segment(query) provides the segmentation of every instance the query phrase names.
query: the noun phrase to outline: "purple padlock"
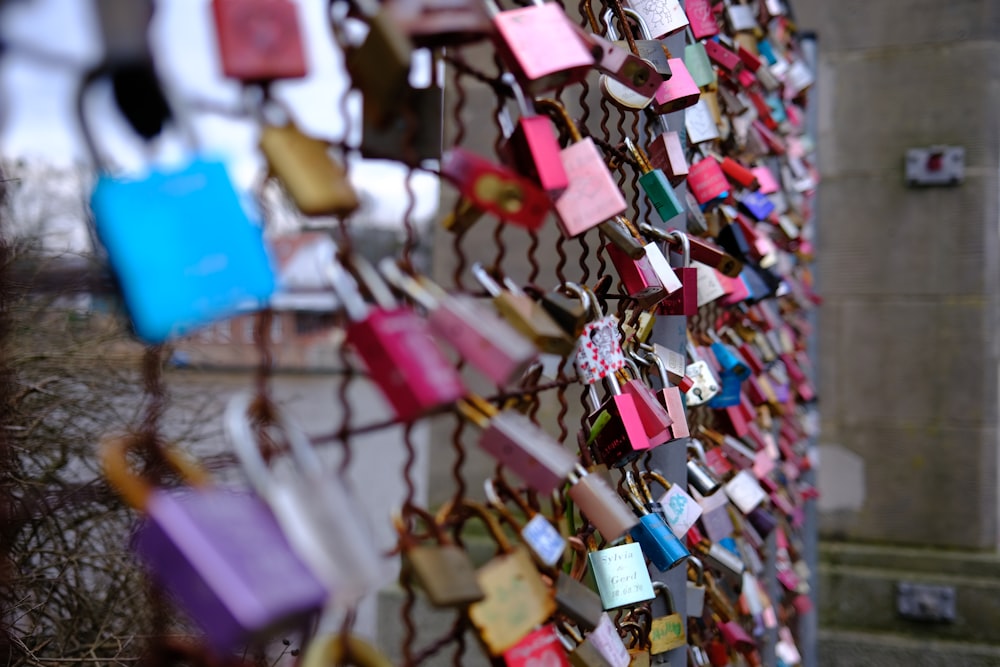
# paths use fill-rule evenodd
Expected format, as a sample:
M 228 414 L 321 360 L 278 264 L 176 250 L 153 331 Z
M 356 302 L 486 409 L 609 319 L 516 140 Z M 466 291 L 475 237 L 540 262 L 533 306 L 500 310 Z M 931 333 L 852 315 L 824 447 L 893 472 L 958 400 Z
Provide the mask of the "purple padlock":
M 124 457 L 136 440 L 123 437 L 104 443 L 102 453 L 106 476 L 126 500 L 147 515 L 133 536 L 132 547 L 146 566 L 152 579 L 172 596 L 202 630 L 210 646 L 223 654 L 250 643 L 266 640 L 283 631 L 299 628 L 322 610 L 329 594 L 326 588 L 292 550 L 269 509 L 255 496 L 207 487 L 180 492 L 155 489 L 129 471 Z M 184 462 L 176 452 L 167 452 L 167 459 L 188 478 L 187 471 L 197 467 Z

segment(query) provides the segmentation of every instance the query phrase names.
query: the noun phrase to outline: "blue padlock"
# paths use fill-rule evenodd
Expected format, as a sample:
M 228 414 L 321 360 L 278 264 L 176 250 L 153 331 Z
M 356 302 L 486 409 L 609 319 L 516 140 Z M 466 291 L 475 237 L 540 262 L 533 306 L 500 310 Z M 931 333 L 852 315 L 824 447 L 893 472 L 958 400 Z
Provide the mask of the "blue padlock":
M 642 500 L 635 479 L 631 471 L 626 471 L 626 484 L 630 490 L 628 496 L 629 501 L 640 515 L 639 523 L 630 530 L 629 534 L 640 546 L 644 554 L 660 572 L 664 572 L 677 566 L 692 555 L 682 541 L 676 537 L 661 515 L 648 512 Z
M 180 169 L 156 170 L 137 180 L 127 180 L 101 175 L 90 199 L 98 238 L 107 250 L 108 261 L 119 282 L 124 300 L 138 337 L 154 345 L 222 318 L 262 307 L 274 292 L 276 281 L 260 226 L 249 220 L 222 163 L 196 159 Z

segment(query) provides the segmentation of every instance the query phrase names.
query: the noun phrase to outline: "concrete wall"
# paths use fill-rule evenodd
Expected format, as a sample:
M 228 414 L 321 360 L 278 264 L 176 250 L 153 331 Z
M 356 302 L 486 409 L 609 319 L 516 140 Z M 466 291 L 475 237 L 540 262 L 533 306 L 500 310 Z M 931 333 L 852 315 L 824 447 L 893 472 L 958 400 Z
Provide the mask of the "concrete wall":
M 818 87 L 820 160 L 824 180 L 820 192 L 820 282 L 826 302 L 820 317 L 820 360 L 824 464 L 821 474 L 823 535 L 857 540 L 984 549 L 997 547 L 998 329 L 1000 306 L 1000 235 L 998 231 L 998 118 L 1000 110 L 1000 4 L 992 0 L 845 0 L 796 0 L 798 26 L 818 32 L 821 67 Z M 966 182 L 955 188 L 910 189 L 903 182 L 905 149 L 933 144 L 961 145 L 966 149 Z

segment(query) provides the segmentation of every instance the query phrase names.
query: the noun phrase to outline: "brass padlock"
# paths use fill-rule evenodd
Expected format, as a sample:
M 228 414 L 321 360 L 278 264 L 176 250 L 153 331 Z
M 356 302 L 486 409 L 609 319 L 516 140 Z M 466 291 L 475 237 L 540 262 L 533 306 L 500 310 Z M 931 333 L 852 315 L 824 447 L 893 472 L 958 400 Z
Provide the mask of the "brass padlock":
M 667 607 L 665 615 L 653 619 L 650 632 L 651 650 L 652 655 L 658 655 L 678 647 L 683 646 L 687 643 L 684 621 L 681 615 L 676 610 L 672 594 L 668 586 L 661 582 L 654 582 L 654 589 L 659 597 L 666 596 Z
M 453 506 L 447 504 L 438 515 L 444 525 L 454 525 L 457 532 L 469 518 L 480 518 L 498 546 L 498 554 L 477 571 L 477 580 L 485 595 L 484 599 L 472 604 L 468 611 L 469 620 L 476 629 L 480 640 L 490 655 L 497 656 L 515 645 L 536 626 L 545 622 L 557 608 L 550 590 L 543 581 L 527 549 L 522 546 L 512 546 L 495 518 L 483 507 L 467 499 Z
M 435 607 L 463 607 L 483 599 L 485 595 L 477 582 L 475 570 L 466 552 L 451 541 L 445 532 L 430 513 L 413 505 L 406 505 L 401 514 L 392 517 L 398 531 L 403 558 L 401 578 L 414 577 L 427 594 L 428 599 Z M 437 544 L 419 544 L 407 525 L 410 518 L 423 519 Z
M 268 164 L 270 174 L 278 180 L 296 206 L 303 214 L 311 216 L 347 216 L 354 212 L 360 204 L 357 194 L 349 182 L 345 169 L 330 155 L 330 145 L 325 141 L 305 135 L 293 123 L 289 122 L 282 126 L 268 125 L 262 127 L 259 146 Z

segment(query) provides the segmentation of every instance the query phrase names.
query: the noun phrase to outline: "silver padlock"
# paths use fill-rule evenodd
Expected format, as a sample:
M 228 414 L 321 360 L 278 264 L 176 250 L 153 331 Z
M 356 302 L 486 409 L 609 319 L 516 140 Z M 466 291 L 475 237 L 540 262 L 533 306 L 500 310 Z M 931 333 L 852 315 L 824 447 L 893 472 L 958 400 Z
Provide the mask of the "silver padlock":
M 700 559 L 692 556 L 688 559 L 689 566 L 694 568 L 695 574 L 695 581 L 688 579 L 686 583 L 686 611 L 689 618 L 698 618 L 702 616 L 704 612 L 704 605 L 706 589 L 704 578 L 704 567 Z

